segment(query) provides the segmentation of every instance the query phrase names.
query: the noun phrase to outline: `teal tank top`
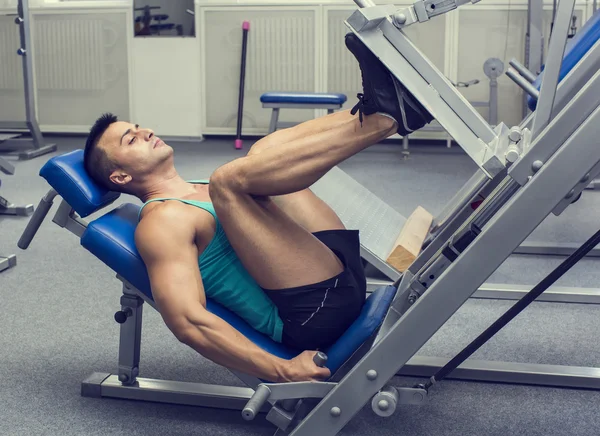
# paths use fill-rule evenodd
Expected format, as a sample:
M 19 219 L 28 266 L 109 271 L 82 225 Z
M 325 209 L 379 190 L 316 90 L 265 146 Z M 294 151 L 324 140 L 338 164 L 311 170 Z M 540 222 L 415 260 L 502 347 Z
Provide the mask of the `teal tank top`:
M 199 201 L 174 198 L 156 198 L 145 203 L 141 208 L 154 201 L 176 200 L 205 210 L 212 214 L 216 222 L 216 229 L 214 237 L 199 258 L 199 265 L 206 296 L 212 300 L 222 305 L 242 318 L 254 329 L 268 336 L 276 342 L 282 342 L 283 323 L 279 315 L 277 308 L 244 267 L 231 245 L 218 219 L 212 203 Z M 189 182 L 207 184 L 207 181 L 193 181 Z

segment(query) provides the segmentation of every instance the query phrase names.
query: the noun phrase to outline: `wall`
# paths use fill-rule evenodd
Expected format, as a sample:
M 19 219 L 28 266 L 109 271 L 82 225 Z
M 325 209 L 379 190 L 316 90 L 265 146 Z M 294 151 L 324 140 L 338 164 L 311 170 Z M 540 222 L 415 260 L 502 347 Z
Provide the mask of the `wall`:
M 111 110 L 123 117 L 157 126 L 167 135 L 199 136 L 203 134 L 232 134 L 235 130 L 241 42 L 241 21 L 251 20 L 244 122 L 245 133 L 264 134 L 268 125 L 269 111 L 260 106 L 259 95 L 269 90 L 288 90 L 347 93 L 351 107 L 360 88 L 360 74 L 355 62 L 343 45 L 344 21 L 355 8 L 353 2 L 338 0 L 322 1 L 244 0 L 244 5 L 238 1 L 196 0 L 196 38 L 133 38 L 133 1 L 105 0 L 70 1 L 30 0 L 33 12 L 35 81 L 40 124 L 45 131 L 87 132 L 91 118 L 102 111 Z M 408 27 L 406 33 L 446 76 L 455 81 L 480 80 L 480 85 L 460 90 L 470 100 L 486 100 L 488 95 L 487 79 L 482 68 L 487 57 L 499 57 L 507 64 L 512 57 L 523 60 L 526 0 L 486 0 L 473 5 L 468 5 L 423 24 Z M 23 116 L 22 89 L 19 58 L 14 55 L 16 30 L 11 17 L 0 18 L 0 120 L 20 120 Z M 522 93 L 505 75 L 499 79 L 500 119 L 511 126 L 521 119 Z M 281 113 L 284 120 L 301 121 L 322 113 L 286 110 Z M 576 13 L 584 20 L 590 16 L 592 1 L 579 1 Z M 13 8 L 17 0 L 0 0 L 0 14 Z M 148 62 L 155 62 L 159 69 L 147 69 Z M 552 2 L 546 2 L 545 7 L 548 17 Z M 159 99 L 160 110 L 152 103 Z

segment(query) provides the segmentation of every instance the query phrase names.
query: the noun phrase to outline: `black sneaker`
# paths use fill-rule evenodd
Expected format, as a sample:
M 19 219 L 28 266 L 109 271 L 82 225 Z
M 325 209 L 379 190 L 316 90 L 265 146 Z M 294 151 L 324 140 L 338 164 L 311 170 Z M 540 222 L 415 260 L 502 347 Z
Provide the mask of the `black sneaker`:
M 376 113 L 382 113 L 392 116 L 398 124 L 398 133 L 404 136 L 421 128 L 434 119 L 428 112 L 389 71 L 377 57 L 366 47 L 354 33 L 348 33 L 345 38 L 345 43 L 347 47 L 357 60 L 361 71 L 363 93 L 357 94 L 359 101 L 350 112 L 354 115 L 357 111 L 362 124 L 363 115 L 370 115 Z

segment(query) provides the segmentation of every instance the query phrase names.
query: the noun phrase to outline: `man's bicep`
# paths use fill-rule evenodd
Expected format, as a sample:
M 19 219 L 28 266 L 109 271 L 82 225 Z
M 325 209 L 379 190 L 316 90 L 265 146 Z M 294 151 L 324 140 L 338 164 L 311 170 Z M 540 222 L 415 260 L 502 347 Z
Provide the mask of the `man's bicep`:
M 198 262 L 198 253 L 193 236 L 179 226 L 175 227 L 165 226 L 156 227 L 146 226 L 136 233 L 136 243 L 147 269 L 154 299 L 163 317 L 167 322 L 173 318 L 185 315 L 186 308 L 198 304 L 204 305 L 205 299 Z

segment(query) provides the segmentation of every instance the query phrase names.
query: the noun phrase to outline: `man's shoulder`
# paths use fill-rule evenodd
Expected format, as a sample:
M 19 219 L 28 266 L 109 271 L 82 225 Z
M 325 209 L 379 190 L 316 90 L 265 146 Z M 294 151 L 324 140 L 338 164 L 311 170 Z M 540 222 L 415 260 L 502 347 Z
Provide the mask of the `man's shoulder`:
M 166 237 L 189 237 L 193 238 L 204 230 L 211 227 L 212 216 L 207 213 L 199 213 L 200 209 L 197 209 L 178 201 L 167 201 L 152 203 L 146 206 L 147 210 L 144 210 L 136 229 L 136 238 L 148 236 L 155 236 L 162 235 Z

